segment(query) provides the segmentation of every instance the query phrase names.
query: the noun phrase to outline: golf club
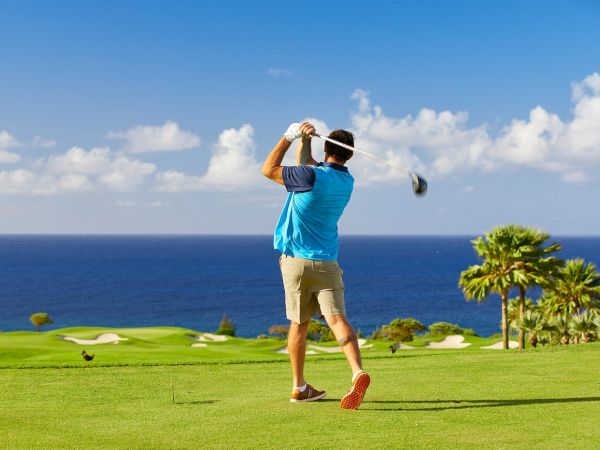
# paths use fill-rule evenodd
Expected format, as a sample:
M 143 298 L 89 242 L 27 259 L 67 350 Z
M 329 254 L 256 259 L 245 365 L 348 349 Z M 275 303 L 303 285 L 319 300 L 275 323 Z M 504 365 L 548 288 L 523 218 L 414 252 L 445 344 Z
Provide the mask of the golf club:
M 313 136 L 323 140 L 342 147 L 352 151 L 360 153 L 379 161 L 379 162 L 397 170 L 407 171 L 412 180 L 412 187 L 415 194 L 421 196 L 425 194 L 427 190 L 427 181 L 421 176 L 409 169 L 398 167 L 377 156 L 343 143 L 331 138 L 314 133 Z

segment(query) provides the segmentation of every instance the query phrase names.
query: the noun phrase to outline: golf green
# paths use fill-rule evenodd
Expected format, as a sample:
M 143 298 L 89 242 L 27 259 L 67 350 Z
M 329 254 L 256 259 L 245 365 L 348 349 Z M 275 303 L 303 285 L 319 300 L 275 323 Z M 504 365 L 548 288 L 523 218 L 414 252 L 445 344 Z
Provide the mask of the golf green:
M 46 366 L 18 368 L 5 365 L 0 370 L 0 435 L 5 448 L 323 448 L 513 448 L 532 449 L 597 448 L 600 441 L 599 413 L 600 387 L 597 374 L 600 366 L 600 344 L 584 344 L 570 347 L 527 351 L 451 350 L 419 350 L 398 352 L 394 355 L 377 352 L 366 356 L 365 367 L 372 375 L 372 384 L 359 411 L 340 410 L 337 403 L 349 386 L 350 372 L 341 356 L 320 356 L 307 361 L 306 373 L 309 382 L 328 393 L 327 400 L 313 403 L 289 403 L 290 384 L 289 367 L 285 359 L 230 363 L 198 360 L 180 365 L 143 365 L 60 367 L 61 363 L 47 362 Z

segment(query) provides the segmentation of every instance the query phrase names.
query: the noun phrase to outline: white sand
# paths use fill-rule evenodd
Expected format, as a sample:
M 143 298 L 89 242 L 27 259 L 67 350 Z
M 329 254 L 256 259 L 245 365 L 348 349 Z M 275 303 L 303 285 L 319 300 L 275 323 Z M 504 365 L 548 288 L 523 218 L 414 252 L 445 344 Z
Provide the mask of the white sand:
M 492 345 L 481 347 L 479 348 L 484 349 L 503 349 L 503 343 L 504 342 L 500 341 Z M 509 347 L 510 349 L 514 349 L 519 347 L 519 345 L 517 341 L 509 340 Z
M 284 354 L 289 354 L 287 347 L 284 347 L 276 351 L 277 353 Z M 318 354 L 318 352 L 311 350 L 307 350 L 306 353 L 308 355 L 314 355 Z
M 198 341 L 211 342 L 223 342 L 228 340 L 228 336 L 222 335 L 216 335 L 208 333 L 203 333 L 203 335 L 198 335 L 193 337 Z
M 438 342 L 432 342 L 427 344 L 426 348 L 441 349 L 461 349 L 467 347 L 471 345 L 470 343 L 464 343 L 464 337 L 460 335 L 453 335 L 445 337 L 444 341 Z
M 195 343 L 190 346 L 192 347 L 208 347 L 208 345 L 204 343 Z
M 69 341 L 82 345 L 112 344 L 117 344 L 119 341 L 128 340 L 127 338 L 123 338 L 118 335 L 114 333 L 103 333 L 96 337 L 96 339 L 91 340 L 81 339 L 69 336 L 63 336 L 63 339 Z
M 306 348 L 310 349 L 306 351 L 306 354 L 318 354 L 319 352 L 326 353 L 341 353 L 343 350 L 339 346 L 331 347 L 320 346 L 312 344 L 308 344 Z M 372 348 L 374 344 L 366 344 L 366 339 L 358 339 L 359 348 L 364 349 Z M 283 348 L 276 351 L 277 353 L 288 354 L 287 346 Z

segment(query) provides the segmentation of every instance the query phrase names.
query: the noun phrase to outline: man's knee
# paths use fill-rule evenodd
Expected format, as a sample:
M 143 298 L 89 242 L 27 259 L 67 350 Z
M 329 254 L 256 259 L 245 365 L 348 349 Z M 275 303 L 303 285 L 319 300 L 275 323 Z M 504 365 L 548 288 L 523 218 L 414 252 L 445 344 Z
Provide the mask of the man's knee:
M 299 323 L 295 321 L 290 321 L 290 330 L 296 330 L 300 332 L 306 331 L 308 328 L 310 323 L 310 319 L 304 322 L 300 323 Z
M 343 336 L 336 340 L 341 348 L 342 347 L 352 342 L 357 341 L 357 336 L 353 333 Z
M 326 315 L 325 317 L 326 321 L 330 327 L 333 327 L 340 324 L 346 324 L 348 323 L 345 316 L 341 314 L 333 314 L 331 315 Z

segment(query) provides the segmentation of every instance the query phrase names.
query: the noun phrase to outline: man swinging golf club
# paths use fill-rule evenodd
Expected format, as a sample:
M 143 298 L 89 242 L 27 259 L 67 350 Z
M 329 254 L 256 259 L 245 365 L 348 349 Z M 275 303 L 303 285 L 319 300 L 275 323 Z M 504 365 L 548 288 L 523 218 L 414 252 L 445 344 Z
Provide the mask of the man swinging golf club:
M 344 287 L 341 270 L 337 262 L 338 252 L 338 240 L 337 223 L 350 199 L 354 181 L 345 164 L 353 155 L 352 151 L 330 142 L 325 142 L 325 162 L 317 163 L 311 155 L 311 138 L 316 130 L 310 122 L 292 123 L 266 159 L 261 170 L 264 176 L 286 187 L 289 193 L 275 230 L 274 246 L 280 253 L 280 265 L 285 292 L 286 315 L 291 322 L 288 337 L 288 349 L 291 362 L 293 385 L 290 402 L 305 402 L 318 400 L 326 397 L 326 392 L 317 390 L 307 383 L 304 377 L 304 367 L 307 333 L 311 317 L 315 315 L 323 315 L 334 334 L 347 359 L 353 374 L 351 390 L 341 399 L 340 406 L 345 409 L 355 409 L 359 407 L 371 378 L 362 368 L 361 357 L 356 335 L 346 318 L 344 300 Z M 300 139 L 297 152 L 297 166 L 281 166 L 284 155 L 296 139 Z M 353 147 L 354 137 L 350 132 L 343 130 L 335 130 L 328 137 Z

